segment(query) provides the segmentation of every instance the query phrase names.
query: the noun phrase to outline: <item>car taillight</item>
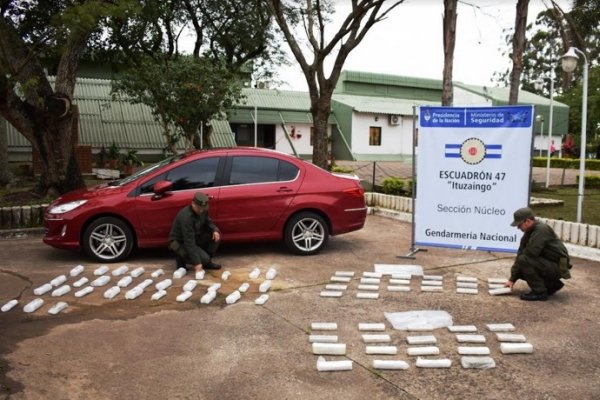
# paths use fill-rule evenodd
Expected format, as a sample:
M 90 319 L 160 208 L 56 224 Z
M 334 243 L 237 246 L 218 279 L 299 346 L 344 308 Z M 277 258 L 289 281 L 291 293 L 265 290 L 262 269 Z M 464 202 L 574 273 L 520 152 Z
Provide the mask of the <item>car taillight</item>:
M 351 196 L 362 198 L 364 195 L 364 190 L 361 186 L 353 188 L 345 189 L 344 188 L 343 192 Z

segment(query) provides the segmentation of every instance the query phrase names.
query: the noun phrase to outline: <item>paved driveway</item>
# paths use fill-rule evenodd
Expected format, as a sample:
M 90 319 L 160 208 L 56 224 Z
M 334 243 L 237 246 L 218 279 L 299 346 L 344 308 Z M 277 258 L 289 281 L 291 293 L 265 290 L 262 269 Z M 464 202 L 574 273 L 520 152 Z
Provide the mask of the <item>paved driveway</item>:
M 33 314 L 25 314 L 21 307 L 35 297 L 31 290 L 83 262 L 88 277 L 99 264 L 91 264 L 76 253 L 55 250 L 42 244 L 41 237 L 0 240 L 0 304 L 18 296 L 20 306 L 0 315 L 0 397 L 19 399 L 353 399 L 497 399 L 516 398 L 539 399 L 594 399 L 600 395 L 600 277 L 597 263 L 578 259 L 565 289 L 544 303 L 526 303 L 514 296 L 494 297 L 487 295 L 487 277 L 507 276 L 512 257 L 506 254 L 433 248 L 417 254 L 416 260 L 399 259 L 410 247 L 410 224 L 370 215 L 364 230 L 333 238 L 325 251 L 314 257 L 291 256 L 280 245 L 231 246 L 223 249 L 218 259 L 232 272 L 214 303 L 202 305 L 197 301 L 207 290 L 197 287 L 192 298 L 183 304 L 174 301 L 186 279 L 177 281 L 162 300 L 151 302 L 152 287 L 136 300 L 125 300 L 122 293 L 111 301 L 102 297 L 105 288 L 77 300 L 72 292 L 60 298 L 71 305 L 58 316 L 47 315 L 48 308 L 59 299 L 44 294 L 45 305 Z M 394 330 L 382 313 L 413 310 L 444 310 L 451 314 L 456 325 L 473 324 L 485 338 L 497 368 L 486 370 L 462 369 L 455 336 L 443 328 L 434 331 L 442 357 L 453 361 L 450 369 L 422 369 L 415 367 L 415 357 L 406 356 L 408 332 Z M 363 271 L 373 271 L 373 263 L 421 265 L 427 274 L 444 275 L 442 293 L 421 293 L 419 277 L 412 279 L 410 292 L 387 292 L 387 278 L 383 278 L 377 301 L 356 299 L 358 281 Z M 329 359 L 352 359 L 353 371 L 318 372 L 308 339 L 311 322 L 337 322 L 339 341 L 347 344 L 347 357 L 325 356 Z M 384 322 L 398 356 L 374 356 L 365 354 L 365 345 L 357 328 L 359 322 Z M 495 336 L 485 328 L 488 323 L 510 323 L 534 345 L 534 354 L 502 355 Z M 129 262 L 130 269 L 142 265 L 147 271 L 133 283 L 148 278 L 151 271 L 172 264 L 167 253 L 161 250 L 141 253 Z M 319 294 L 332 275 L 341 270 L 357 273 L 342 298 L 321 298 Z M 274 264 L 279 272 L 265 306 L 254 305 L 265 270 Z M 479 295 L 455 294 L 455 276 L 459 274 L 479 277 Z M 408 360 L 409 370 L 385 371 L 371 369 L 374 358 Z M 225 296 L 245 281 L 251 282 L 250 290 L 234 305 L 226 305 Z M 257 265 L 264 272 L 257 281 L 250 281 L 247 274 Z M 220 281 L 220 274 L 210 274 L 201 285 Z M 527 289 L 522 282 L 516 286 L 516 295 Z

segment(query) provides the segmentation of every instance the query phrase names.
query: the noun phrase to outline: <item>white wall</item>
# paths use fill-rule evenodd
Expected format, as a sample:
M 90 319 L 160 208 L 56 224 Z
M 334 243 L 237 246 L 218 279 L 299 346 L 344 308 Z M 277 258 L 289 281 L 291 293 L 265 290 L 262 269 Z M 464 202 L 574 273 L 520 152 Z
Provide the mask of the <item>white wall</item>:
M 388 114 L 371 114 L 354 112 L 352 120 L 352 149 L 353 153 L 378 155 L 379 154 L 400 154 L 407 155 L 412 154 L 412 116 L 401 116 L 398 125 L 390 125 Z M 381 127 L 381 146 L 369 146 L 369 133 L 370 127 Z
M 293 144 L 298 154 L 312 154 L 313 150 L 313 147 L 310 143 L 310 131 L 313 124 L 301 124 L 290 123 L 286 124 L 287 134 L 291 134 L 294 126 L 295 137 L 290 137 L 290 140 Z M 281 125 L 282 124 L 276 124 L 276 144 L 275 146 L 276 150 L 290 154 L 294 154 L 289 142 L 285 137 L 286 133 Z M 328 135 L 331 136 L 331 127 L 328 127 Z

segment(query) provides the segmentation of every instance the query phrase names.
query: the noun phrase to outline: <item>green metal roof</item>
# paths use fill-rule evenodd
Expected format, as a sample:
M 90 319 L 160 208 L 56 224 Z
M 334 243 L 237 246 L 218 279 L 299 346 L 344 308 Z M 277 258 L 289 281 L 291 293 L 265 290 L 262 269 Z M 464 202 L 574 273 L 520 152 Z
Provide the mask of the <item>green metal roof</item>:
M 407 115 L 413 115 L 413 106 L 426 105 L 439 106 L 441 102 L 436 102 L 417 100 L 408 100 L 384 97 L 362 96 L 342 94 L 334 94 L 333 101 L 339 102 L 353 108 L 354 111 L 366 113 L 386 114 Z
M 346 70 L 340 74 L 340 78 L 336 87 L 336 92 L 340 89 L 342 89 L 343 84 L 348 81 L 364 83 L 375 85 L 410 87 L 439 90 L 442 91 L 442 81 L 430 79 L 387 74 L 365 72 Z
M 489 87 L 465 84 L 461 82 L 454 82 L 453 85 L 457 87 L 491 100 L 498 105 L 503 104 L 507 104 L 510 92 L 510 88 L 504 87 Z M 550 106 L 550 99 L 524 90 L 519 90 L 518 103 L 521 104 L 528 104 Z M 553 107 L 562 108 L 570 108 L 566 104 L 555 101 L 553 103 Z
M 74 94 L 74 103 L 79 107 L 79 144 L 98 148 L 102 146 L 110 145 L 113 141 L 123 148 L 142 150 L 162 150 L 166 144 L 160 124 L 155 120 L 149 107 L 141 104 L 132 104 L 123 99 L 111 99 L 111 81 L 102 79 L 78 78 Z M 214 119 L 211 123 L 213 130 L 211 138 L 213 146 L 222 147 L 231 147 L 236 145 L 234 137 L 228 122 Z M 31 147 L 29 141 L 8 123 L 8 138 L 10 147 Z M 178 147 L 183 148 L 183 140 Z M 50 77 L 51 84 L 55 78 Z
M 287 91 L 275 89 L 243 89 L 242 93 L 244 97 L 241 101 L 236 104 L 234 108 L 253 109 L 255 106 L 260 109 L 287 110 L 310 112 L 310 98 L 307 92 L 291 91 Z

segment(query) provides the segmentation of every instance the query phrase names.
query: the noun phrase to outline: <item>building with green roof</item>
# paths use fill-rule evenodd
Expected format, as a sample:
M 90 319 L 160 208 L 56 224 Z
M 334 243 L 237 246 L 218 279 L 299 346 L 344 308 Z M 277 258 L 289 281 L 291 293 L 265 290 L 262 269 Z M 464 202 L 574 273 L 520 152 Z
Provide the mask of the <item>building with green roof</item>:
M 442 82 L 437 80 L 353 71 L 343 71 L 336 87 L 332 101 L 332 112 L 329 122 L 329 150 L 333 158 L 340 160 L 389 161 L 409 159 L 412 155 L 413 115 L 420 105 L 441 105 Z M 211 121 L 213 147 L 254 146 L 270 148 L 305 158 L 311 159 L 313 126 L 308 93 L 275 89 L 243 89 L 244 98 L 228 112 L 225 119 Z M 123 150 L 132 149 L 145 158 L 160 158 L 166 143 L 159 123 L 155 121 L 149 106 L 131 104 L 123 99 L 113 99 L 110 94 L 111 80 L 78 78 L 73 102 L 78 105 L 78 144 L 90 147 L 92 154 L 98 154 L 101 148 L 110 146 L 114 142 Z M 492 106 L 507 105 L 509 88 L 491 88 L 454 82 L 454 101 L 456 106 Z M 533 104 L 546 123 L 543 138 L 540 134 L 541 122 L 534 125 L 535 149 L 546 149 L 550 100 L 525 91 L 520 91 L 519 104 Z M 4 120 L 8 127 L 9 160 L 26 162 L 31 160 L 31 144 Z M 568 106 L 554 101 L 553 139 L 557 144 L 568 131 Z M 183 151 L 183 143 L 178 147 Z

